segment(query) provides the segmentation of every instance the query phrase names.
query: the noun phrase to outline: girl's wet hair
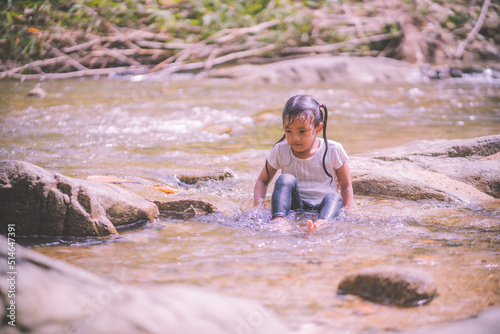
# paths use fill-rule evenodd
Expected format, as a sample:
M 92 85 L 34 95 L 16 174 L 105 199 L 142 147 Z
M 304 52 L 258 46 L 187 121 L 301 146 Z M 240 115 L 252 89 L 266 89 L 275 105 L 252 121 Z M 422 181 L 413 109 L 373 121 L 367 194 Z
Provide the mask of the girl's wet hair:
M 309 120 L 315 128 L 323 122 L 323 137 L 325 145 L 325 149 L 322 161 L 324 171 L 331 179 L 333 182 L 333 177 L 326 167 L 326 156 L 328 149 L 328 141 L 326 135 L 328 116 L 328 112 L 327 107 L 323 104 L 319 104 L 315 99 L 308 95 L 295 95 L 288 100 L 283 108 L 282 119 L 284 124 L 286 120 L 290 125 L 297 119 Z M 286 137 L 284 134 L 283 137 L 274 144 L 274 146 L 283 141 Z M 268 163 L 266 159 L 266 171 L 269 177 L 268 166 L 267 168 Z

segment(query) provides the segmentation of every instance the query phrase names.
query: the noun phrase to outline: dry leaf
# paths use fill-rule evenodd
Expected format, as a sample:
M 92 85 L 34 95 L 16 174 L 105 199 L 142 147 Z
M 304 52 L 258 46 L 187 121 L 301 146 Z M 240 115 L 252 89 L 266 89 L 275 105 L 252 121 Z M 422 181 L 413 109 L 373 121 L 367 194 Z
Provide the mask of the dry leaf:
M 174 186 L 164 185 L 155 185 L 152 187 L 158 190 L 159 190 L 168 194 L 173 193 L 175 193 L 179 191 L 179 188 L 173 187 Z
M 38 34 L 42 32 L 39 29 L 31 27 L 29 27 L 28 26 L 27 31 L 33 34 Z

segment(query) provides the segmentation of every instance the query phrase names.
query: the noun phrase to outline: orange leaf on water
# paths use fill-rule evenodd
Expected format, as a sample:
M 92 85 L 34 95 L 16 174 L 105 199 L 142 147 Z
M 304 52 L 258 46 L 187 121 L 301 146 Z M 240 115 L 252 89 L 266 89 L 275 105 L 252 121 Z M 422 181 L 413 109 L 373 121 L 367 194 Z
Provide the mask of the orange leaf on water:
M 161 191 L 169 194 L 171 193 L 175 193 L 179 191 L 179 188 L 173 187 L 174 186 L 164 185 L 154 185 L 153 188 L 154 188 Z

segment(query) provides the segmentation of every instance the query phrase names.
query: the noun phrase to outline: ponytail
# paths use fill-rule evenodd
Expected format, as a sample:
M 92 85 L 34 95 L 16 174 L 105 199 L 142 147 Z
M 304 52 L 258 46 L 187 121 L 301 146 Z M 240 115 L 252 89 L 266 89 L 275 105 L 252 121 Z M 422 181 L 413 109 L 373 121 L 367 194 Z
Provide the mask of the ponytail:
M 322 117 L 323 121 L 323 137 L 325 145 L 325 152 L 324 152 L 322 161 L 324 172 L 325 170 L 326 175 L 330 177 L 332 183 L 333 181 L 333 177 L 331 173 L 327 170 L 326 163 L 326 157 L 328 150 L 328 140 L 326 135 L 327 131 L 328 111 L 326 105 L 320 103 L 319 107 L 320 113 Z M 320 110 L 323 109 L 323 112 Z

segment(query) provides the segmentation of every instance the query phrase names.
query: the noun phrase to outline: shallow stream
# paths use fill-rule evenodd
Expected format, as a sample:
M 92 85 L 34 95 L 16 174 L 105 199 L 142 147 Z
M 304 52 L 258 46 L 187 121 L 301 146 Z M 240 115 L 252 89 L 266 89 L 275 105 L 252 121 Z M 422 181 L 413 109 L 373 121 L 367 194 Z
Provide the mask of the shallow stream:
M 401 329 L 467 317 L 487 308 L 500 305 L 500 204 L 474 205 L 428 201 L 415 202 L 391 198 L 355 195 L 356 208 L 315 233 L 306 233 L 303 217 L 297 217 L 284 227 L 269 224 L 270 211 L 250 209 L 254 182 L 273 143 L 281 137 L 280 110 L 289 97 L 296 94 L 310 94 L 329 108 L 328 137 L 342 143 L 348 154 L 353 155 L 373 149 L 390 147 L 422 139 L 456 139 L 498 134 L 500 127 L 500 82 L 486 76 L 482 76 L 417 84 L 320 84 L 309 86 L 235 84 L 228 81 L 201 81 L 189 77 L 173 80 L 143 80 L 141 76 L 109 79 L 89 79 L 42 82 L 41 86 L 48 94 L 42 99 L 25 97 L 35 84 L 28 82 L 0 81 L 0 159 L 23 160 L 72 177 L 85 178 L 90 175 L 109 175 L 137 181 L 123 186 L 143 196 L 161 200 L 193 198 L 230 204 L 227 214 L 214 214 L 187 220 L 164 217 L 105 238 L 23 238 L 18 241 L 50 256 L 72 263 L 125 285 L 138 284 L 149 286 L 177 283 L 193 285 L 231 295 L 256 299 L 275 312 L 296 330 L 318 330 L 322 332 L 356 333 L 375 328 L 380 330 Z M 420 269 L 432 275 L 438 284 L 439 296 L 429 304 L 413 308 L 398 308 L 374 304 L 352 296 L 337 296 L 337 286 L 344 275 L 354 270 L 375 265 L 393 265 Z M 207 171 L 231 170 L 234 177 L 224 181 L 209 181 L 193 186 L 181 185 L 175 177 L 175 173 L 201 169 Z M 172 196 L 153 189 L 154 184 L 168 184 L 181 187 L 182 191 Z

